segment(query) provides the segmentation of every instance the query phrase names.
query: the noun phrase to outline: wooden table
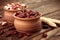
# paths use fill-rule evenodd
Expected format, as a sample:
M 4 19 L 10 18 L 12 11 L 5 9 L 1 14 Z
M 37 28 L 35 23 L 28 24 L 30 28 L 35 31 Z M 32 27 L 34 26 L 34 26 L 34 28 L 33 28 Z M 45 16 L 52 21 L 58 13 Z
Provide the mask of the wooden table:
M 27 4 L 29 6 L 29 9 L 32 9 L 32 10 L 38 11 L 42 13 L 42 16 L 49 17 L 49 18 L 57 19 L 60 20 L 60 6 L 59 5 L 60 5 L 60 3 L 59 3 L 60 1 L 59 0 L 37 0 L 37 1 L 35 0 L 32 1 L 32 0 L 30 0 L 28 1 L 28 0 L 26 0 L 24 1 L 24 0 L 17 0 Z M 29 40 L 40 40 L 40 37 L 41 35 L 38 34 L 38 33 L 32 35 L 36 35 L 36 36 L 33 37 L 33 36 L 31 37 L 24 36 L 24 37 L 19 39 L 15 37 L 15 39 L 14 40 L 27 40 L 27 38 L 30 38 Z M 56 34 L 55 36 L 48 40 L 60 40 L 60 33 Z M 2 11 L 3 9 L 2 8 L 3 7 L 3 2 L 0 4 L 1 6 L 0 6 L 0 14 L 4 11 Z M 10 2 L 11 3 L 11 2 L 15 2 L 11 0 L 11 1 L 9 1 L 7 0 L 7 2 Z M 8 39 L 11 40 L 11 37 L 9 37 Z M 16 0 L 15 0 L 16 3 Z M 5 1 L 4 2 L 5 2 Z M 2 4 L 2 5 L 1 4 Z M 36 34 L 37 34 L 37 35 Z

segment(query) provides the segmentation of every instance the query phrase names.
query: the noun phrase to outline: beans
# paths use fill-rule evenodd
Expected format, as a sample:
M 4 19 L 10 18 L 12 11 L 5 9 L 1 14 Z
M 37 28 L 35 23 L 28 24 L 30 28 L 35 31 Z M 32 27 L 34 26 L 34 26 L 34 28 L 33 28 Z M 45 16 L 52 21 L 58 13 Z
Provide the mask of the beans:
M 39 12 L 37 12 L 30 10 L 24 10 L 24 13 L 21 9 L 21 11 L 18 11 L 16 14 L 17 17 L 22 18 L 34 18 L 38 16 L 39 14 Z

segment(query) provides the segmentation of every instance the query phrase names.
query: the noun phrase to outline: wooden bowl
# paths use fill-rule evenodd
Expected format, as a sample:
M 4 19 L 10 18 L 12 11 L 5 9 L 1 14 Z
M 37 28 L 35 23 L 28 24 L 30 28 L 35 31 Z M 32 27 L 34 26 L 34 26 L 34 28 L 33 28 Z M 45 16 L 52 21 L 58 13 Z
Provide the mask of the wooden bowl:
M 14 19 L 13 14 L 17 12 L 18 11 L 20 10 L 10 10 L 4 9 L 4 17 L 6 21 L 7 19 L 7 22 L 12 23 L 14 22 Z
M 20 32 L 20 31 L 25 32 L 36 32 L 41 30 L 41 23 L 40 16 L 38 16 L 35 18 L 20 18 L 14 15 L 16 15 L 16 13 L 13 15 L 15 19 L 14 22 L 14 23 L 16 30 Z

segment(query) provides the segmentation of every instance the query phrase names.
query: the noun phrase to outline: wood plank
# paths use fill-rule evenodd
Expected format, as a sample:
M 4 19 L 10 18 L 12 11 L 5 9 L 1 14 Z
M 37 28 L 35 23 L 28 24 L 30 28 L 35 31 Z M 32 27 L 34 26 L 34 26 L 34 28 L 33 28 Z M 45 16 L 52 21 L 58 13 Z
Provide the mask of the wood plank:
M 60 40 L 60 36 L 55 36 L 50 39 L 48 40 Z
M 26 38 L 26 40 L 40 40 L 42 38 L 42 34 L 43 32 L 47 32 L 51 30 L 52 29 L 42 29 L 41 31 L 34 34 L 29 37 Z
M 46 15 L 43 16 L 47 17 L 60 20 L 60 11 L 56 11 L 56 12 Z
M 42 0 L 38 0 L 36 1 L 36 0 L 30 0 L 30 1 L 29 0 L 22 0 L 22 1 L 25 1 L 23 3 L 25 3 L 30 6 L 29 7 L 30 9 L 41 12 L 45 17 L 54 18 L 54 19 L 59 19 L 60 20 L 60 14 L 59 13 L 60 13 L 60 8 L 59 8 L 60 6 L 59 6 L 60 4 L 58 4 L 58 2 L 56 2 L 56 0 L 53 0 L 51 1 L 51 0 L 48 1 L 46 0 L 45 1 L 44 0 L 42 1 Z M 35 36 L 34 37 L 32 36 L 32 38 L 30 37 L 31 39 L 28 40 L 40 40 L 40 37 L 41 35 L 37 34 L 37 36 Z M 25 40 L 25 39 L 30 38 L 25 36 L 23 38 L 21 38 L 21 40 Z M 52 40 L 57 40 L 57 36 L 53 38 L 56 38 L 56 39 L 54 39 L 52 38 Z M 7 2 L 13 2 L 12 0 Z M 14 0 L 14 2 L 17 2 L 17 0 Z M 0 6 L 0 8 L 2 8 L 2 6 Z M 59 40 L 60 36 L 58 37 Z M 44 15 L 44 14 L 47 14 L 47 15 Z M 56 10 L 58 10 L 57 12 Z M 3 2 L 2 5 L 3 5 Z M 20 1 L 21 1 L 21 0 Z M 51 39 L 50 39 L 51 40 Z
M 48 5 L 50 4 L 46 5 L 44 7 L 44 5 L 39 7 L 39 8 L 34 9 L 32 10 L 38 11 L 42 13 L 42 15 L 46 14 L 50 14 L 50 13 L 55 11 L 58 10 L 59 10 L 59 8 L 54 6 L 53 4 Z

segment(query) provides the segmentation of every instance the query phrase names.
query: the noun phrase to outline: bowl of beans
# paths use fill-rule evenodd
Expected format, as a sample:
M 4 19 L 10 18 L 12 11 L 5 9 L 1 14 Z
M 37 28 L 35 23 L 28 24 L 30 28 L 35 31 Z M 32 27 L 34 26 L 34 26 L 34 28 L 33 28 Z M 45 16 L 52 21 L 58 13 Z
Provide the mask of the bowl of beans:
M 17 31 L 27 32 L 32 33 L 33 32 L 37 32 L 41 30 L 41 23 L 40 16 L 41 18 L 41 13 L 40 13 L 36 11 L 25 9 L 27 10 L 22 11 L 22 10 L 17 12 L 13 15 L 15 19 L 14 22 L 15 27 Z

